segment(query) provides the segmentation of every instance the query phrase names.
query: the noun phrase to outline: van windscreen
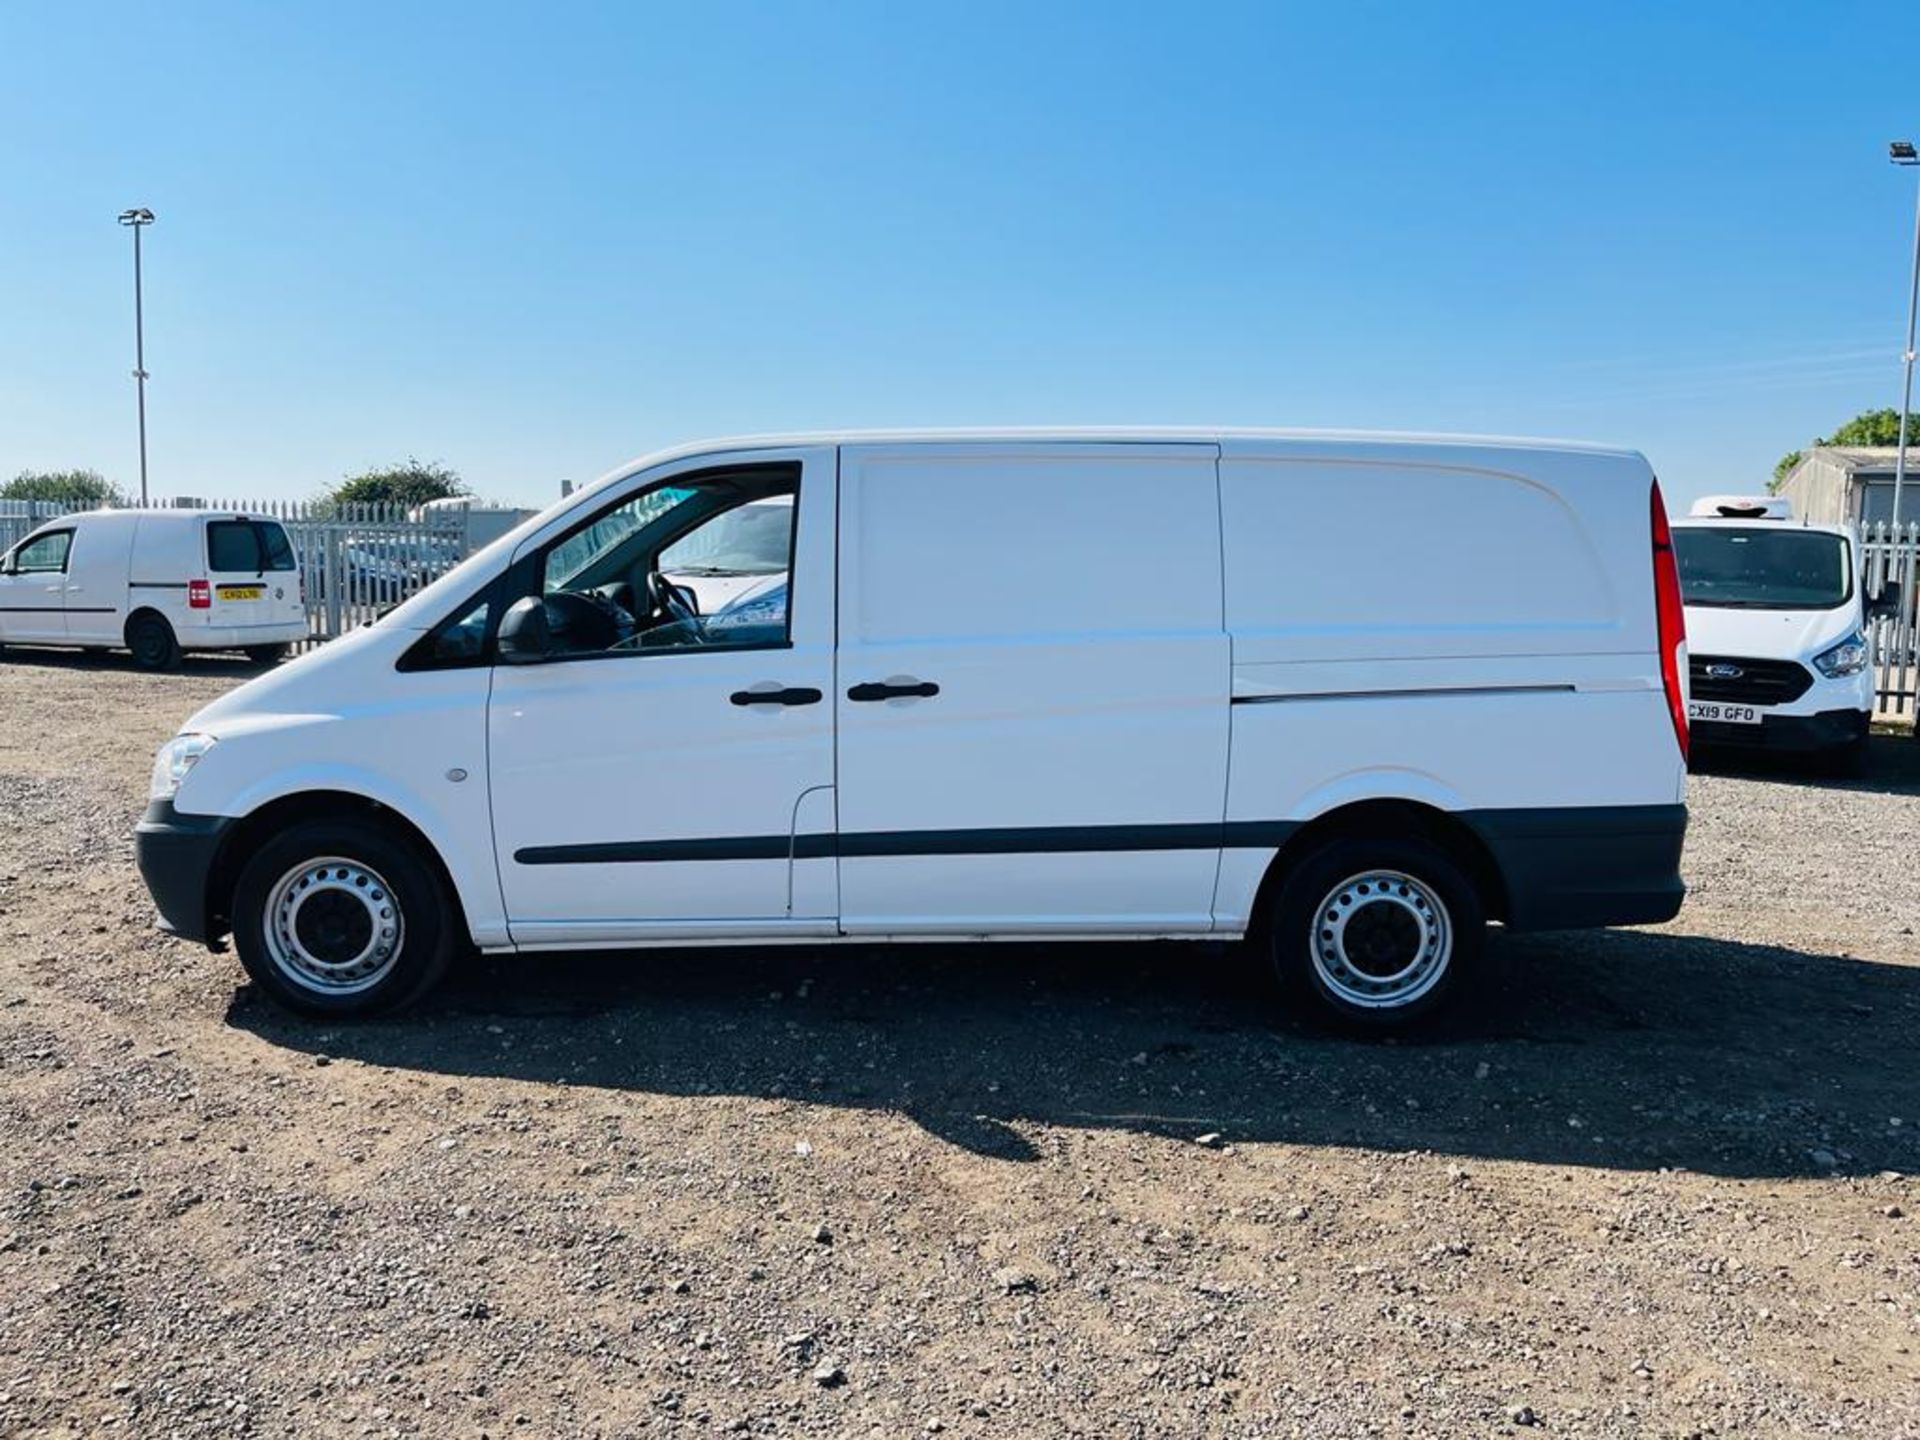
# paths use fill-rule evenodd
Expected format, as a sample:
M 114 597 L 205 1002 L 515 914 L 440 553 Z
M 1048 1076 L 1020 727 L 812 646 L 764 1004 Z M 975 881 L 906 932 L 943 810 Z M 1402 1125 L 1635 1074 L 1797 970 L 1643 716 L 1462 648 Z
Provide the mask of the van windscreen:
M 1672 533 L 1684 603 L 1690 606 L 1788 610 L 1825 610 L 1839 607 L 1852 597 L 1851 549 L 1843 537 L 1829 532 L 1780 527 L 1777 523 L 1771 526 L 1676 526 Z

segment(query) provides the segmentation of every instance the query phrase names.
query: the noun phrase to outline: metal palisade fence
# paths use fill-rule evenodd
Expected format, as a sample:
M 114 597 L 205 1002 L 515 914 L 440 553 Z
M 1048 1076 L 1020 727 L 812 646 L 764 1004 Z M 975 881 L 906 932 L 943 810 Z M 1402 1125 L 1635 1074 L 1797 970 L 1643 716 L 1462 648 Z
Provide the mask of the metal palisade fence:
M 1898 603 L 1893 613 L 1869 620 L 1868 629 L 1879 713 L 1892 717 L 1915 717 L 1920 710 L 1920 624 L 1916 623 L 1920 574 L 1920 522 L 1902 523 L 1896 532 L 1890 522 L 1880 521 L 1865 526 L 1862 534 L 1866 596 L 1880 596 L 1890 584 L 1898 586 Z
M 462 561 L 476 547 L 466 512 L 456 509 L 419 511 L 417 519 L 401 506 L 335 504 L 327 501 L 197 501 L 181 503 L 208 510 L 241 512 L 277 518 L 288 531 L 300 559 L 302 592 L 308 621 L 309 645 L 332 639 L 374 619 Z M 0 501 L 0 549 L 7 548 L 33 529 L 72 510 L 50 502 Z

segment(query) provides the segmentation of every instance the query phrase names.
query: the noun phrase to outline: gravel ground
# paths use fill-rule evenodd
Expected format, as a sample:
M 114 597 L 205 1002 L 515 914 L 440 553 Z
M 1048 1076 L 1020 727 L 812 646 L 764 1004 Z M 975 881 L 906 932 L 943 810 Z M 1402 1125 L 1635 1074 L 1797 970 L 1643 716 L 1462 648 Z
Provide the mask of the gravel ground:
M 202 661 L 171 677 L 16 651 L 0 671 L 0 1071 L 0 1435 L 595 1436 L 671 1435 L 1422 1436 L 1920 1434 L 1920 1096 L 1915 1039 L 1920 1032 L 1920 749 L 1885 739 L 1864 783 L 1716 773 L 1696 780 L 1687 908 L 1674 924 L 1646 930 L 1494 940 L 1495 975 L 1476 1008 L 1420 1042 L 1356 1043 L 1277 1012 L 1233 948 L 1164 946 L 726 952 L 474 962 L 425 1010 L 395 1022 L 332 1030 L 290 1020 L 257 1001 L 236 963 L 154 933 L 129 844 L 153 748 L 187 713 L 246 674 Z

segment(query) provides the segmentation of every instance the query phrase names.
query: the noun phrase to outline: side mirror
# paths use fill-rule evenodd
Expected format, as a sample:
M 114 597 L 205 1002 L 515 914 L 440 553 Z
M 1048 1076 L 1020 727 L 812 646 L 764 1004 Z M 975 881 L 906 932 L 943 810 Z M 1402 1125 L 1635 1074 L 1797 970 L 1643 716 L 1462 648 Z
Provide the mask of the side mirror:
M 1889 581 L 1883 583 L 1879 593 L 1870 600 L 1867 607 L 1868 619 L 1894 618 L 1903 612 L 1903 592 L 1899 582 Z
M 554 642 L 544 597 L 528 596 L 515 602 L 503 614 L 497 634 L 497 651 L 500 662 L 508 664 L 531 664 L 546 661 L 554 655 Z

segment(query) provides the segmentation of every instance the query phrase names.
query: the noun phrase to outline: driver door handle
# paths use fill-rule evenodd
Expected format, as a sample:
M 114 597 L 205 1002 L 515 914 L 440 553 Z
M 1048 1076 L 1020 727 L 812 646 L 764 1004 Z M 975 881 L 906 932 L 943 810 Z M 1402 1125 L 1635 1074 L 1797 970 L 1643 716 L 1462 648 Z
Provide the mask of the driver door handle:
M 823 691 L 808 686 L 771 689 L 752 689 L 733 692 L 730 698 L 732 704 L 736 706 L 770 705 L 791 706 L 818 704 L 823 698 Z
M 939 693 L 939 684 L 929 681 L 911 681 L 902 683 L 880 682 L 866 682 L 854 685 L 847 692 L 848 700 L 856 702 L 873 702 L 905 697 L 932 698 Z

